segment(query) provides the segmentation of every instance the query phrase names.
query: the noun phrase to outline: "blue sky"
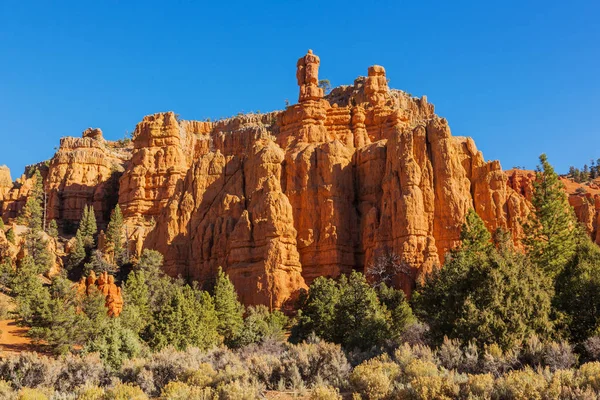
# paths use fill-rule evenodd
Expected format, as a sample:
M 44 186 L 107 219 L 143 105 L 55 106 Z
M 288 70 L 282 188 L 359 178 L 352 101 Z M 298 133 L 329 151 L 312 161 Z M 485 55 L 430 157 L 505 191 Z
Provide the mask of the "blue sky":
M 473 137 L 486 159 L 499 159 L 506 170 L 516 165 L 534 168 L 539 154 L 545 151 L 559 172 L 600 157 L 600 22 L 600 1 L 360 1 L 240 1 L 220 2 L 168 1 L 0 1 L 0 164 L 8 164 L 14 178 L 20 175 L 25 165 L 50 158 L 61 136 L 78 136 L 87 127 L 100 127 L 108 139 L 122 138 L 144 115 L 172 109 L 186 119 L 214 119 L 248 111 L 282 109 L 287 99 L 295 103 L 298 91 L 295 78 L 295 61 L 311 47 L 321 58 L 320 77 L 329 79 L 333 85 L 351 84 L 358 75 L 365 75 L 369 65 L 378 64 L 385 66 L 391 86 L 419 96 L 426 94 L 440 115 L 448 119 L 454 135 Z

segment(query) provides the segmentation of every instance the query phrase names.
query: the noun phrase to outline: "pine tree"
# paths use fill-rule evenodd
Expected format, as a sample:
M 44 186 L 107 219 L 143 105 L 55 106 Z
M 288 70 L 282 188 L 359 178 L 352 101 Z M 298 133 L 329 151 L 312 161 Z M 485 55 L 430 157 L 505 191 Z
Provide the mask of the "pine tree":
M 502 245 L 497 249 L 489 243 L 489 235 L 480 230 L 482 236 L 479 240 L 471 234 L 479 229 L 484 223 L 473 213 L 463 228 L 463 238 L 470 238 L 460 247 L 450 252 L 443 267 L 433 272 L 418 288 L 412 299 L 415 313 L 421 320 L 430 326 L 432 338 L 436 344 L 441 344 L 445 336 L 467 343 L 473 341 L 480 349 L 488 345 L 496 343 L 504 349 L 509 349 L 519 345 L 529 336 L 536 334 L 543 338 L 547 338 L 553 328 L 550 320 L 551 302 L 551 283 L 541 270 L 532 266 L 527 257 L 514 250 L 513 246 Z
M 6 237 L 9 242 L 13 244 L 15 244 L 16 239 L 15 234 L 12 228 L 6 231 Z
M 32 230 L 37 231 L 42 229 L 43 220 L 43 211 L 42 204 L 44 200 L 43 180 L 39 170 L 36 169 L 34 175 L 34 184 L 27 198 L 27 201 L 18 218 L 19 223 L 26 225 Z
M 348 276 L 342 276 L 339 282 L 340 292 L 339 302 L 336 308 L 334 337 L 333 342 L 342 344 L 347 349 L 359 348 L 365 350 L 381 343 L 389 337 L 390 328 L 389 321 L 391 317 L 386 307 L 381 304 L 374 289 L 368 283 L 363 275 L 354 271 Z
M 219 322 L 218 327 L 219 334 L 223 336 L 226 344 L 231 344 L 239 334 L 242 328 L 244 323 L 243 319 L 244 309 L 243 305 L 238 300 L 237 293 L 234 286 L 227 275 L 222 270 L 219 266 L 214 291 L 215 308 Z
M 74 246 L 69 256 L 67 264 L 67 269 L 72 270 L 80 266 L 87 256 L 84 244 L 85 243 L 80 230 L 78 230 L 76 234 Z
M 17 305 L 17 313 L 21 321 L 27 325 L 32 326 L 39 325 L 42 314 L 47 312 L 47 308 L 49 307 L 50 297 L 48 290 L 44 286 L 38 274 L 39 272 L 34 260 L 31 256 L 27 255 L 20 262 L 17 269 L 17 272 L 12 280 L 11 285 L 12 293 L 15 297 L 15 301 Z
M 204 350 L 219 344 L 220 338 L 217 329 L 218 322 L 212 298 L 208 293 L 200 291 L 187 285 L 176 285 L 171 292 L 169 300 L 161 305 L 160 309 L 155 313 L 146 335 L 150 346 L 155 349 L 161 349 L 169 345 L 181 350 L 191 346 L 197 347 Z
M 471 252 L 485 252 L 489 251 L 492 244 L 491 240 L 492 238 L 483 221 L 473 209 L 470 209 L 467 214 L 465 222 L 462 227 L 460 239 L 463 246 Z
M 94 238 L 97 232 L 97 227 L 94 209 L 93 206 L 85 206 L 83 212 L 82 218 L 80 222 L 78 232 L 80 232 L 83 243 L 86 249 L 90 249 L 94 247 L 95 243 L 95 239 Z
M 578 226 L 573 210 L 568 202 L 566 193 L 563 185 L 553 168 L 549 163 L 544 153 L 540 157 L 541 166 L 537 168 L 532 201 L 532 209 L 524 226 L 525 236 L 524 242 L 530 256 L 536 265 L 544 271 L 552 278 L 557 276 L 574 254 L 578 232 Z
M 581 178 L 582 182 L 586 182 L 590 179 L 590 175 L 589 168 L 587 164 L 585 164 L 583 170 L 581 174 Z
M 107 242 L 112 249 L 114 257 L 114 260 L 117 264 L 121 261 L 123 253 L 123 244 L 122 240 L 123 226 L 123 217 L 118 203 L 115 208 L 111 213 L 110 220 L 107 228 L 106 237 Z
M 56 222 L 57 221 L 53 219 L 49 222 L 47 230 L 48 235 L 56 239 L 58 238 L 58 227 Z

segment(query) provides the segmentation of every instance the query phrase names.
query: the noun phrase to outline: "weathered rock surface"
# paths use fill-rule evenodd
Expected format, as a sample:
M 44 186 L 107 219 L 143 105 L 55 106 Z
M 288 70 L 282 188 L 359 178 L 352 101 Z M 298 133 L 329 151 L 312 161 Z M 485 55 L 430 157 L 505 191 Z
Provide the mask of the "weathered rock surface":
M 326 97 L 318 84 L 319 58 L 310 51 L 296 63 L 300 102 L 281 111 L 263 115 L 246 115 L 212 123 L 178 121 L 171 112 L 146 117 L 136 128 L 133 157 L 121 180 L 120 204 L 129 223 L 141 227 L 131 245 L 145 237 L 144 246 L 160 250 L 165 256 L 165 269 L 172 275 L 181 274 L 204 281 L 211 279 L 220 265 L 230 275 L 244 302 L 280 307 L 317 276 L 335 276 L 353 269 L 367 269 L 380 252 L 393 252 L 400 256 L 411 272 L 397 277 L 397 284 L 410 291 L 419 275 L 430 271 L 458 241 L 465 214 L 473 206 L 491 229 L 501 227 L 520 234 L 520 222 L 528 211 L 526 198 L 510 185 L 498 162 L 486 162 L 471 139 L 452 136 L 446 120 L 437 116 L 425 97 L 417 99 L 403 92 L 389 89 L 384 67 L 370 66 L 367 77 L 357 79 L 353 86 L 337 88 Z M 154 225 L 140 224 L 140 219 L 155 218 Z
M 146 116 L 135 128 L 132 147 L 120 147 L 103 139 L 101 130 L 88 128 L 81 138 L 64 138 L 47 171 L 50 218 L 77 222 L 84 204 L 93 204 L 102 224 L 117 200 L 125 218 L 129 251 L 138 255 L 144 247 L 159 250 L 165 257 L 165 272 L 197 279 L 202 283 L 212 280 L 219 266 L 228 273 L 245 304 L 265 304 L 271 307 L 283 307 L 318 276 L 335 276 L 355 269 L 368 271 L 379 254 L 394 252 L 408 268 L 397 276 L 395 283 L 409 293 L 418 278 L 443 260 L 445 253 L 457 244 L 467 210 L 474 208 L 491 231 L 501 227 L 511 231 L 517 242 L 523 233 L 521 225 L 529 211 L 534 175 L 531 171 L 502 171 L 499 161 L 486 161 L 470 138 L 452 136 L 447 120 L 438 117 L 425 96 L 418 98 L 389 87 L 384 67 L 369 66 L 366 77 L 358 77 L 353 85 L 338 87 L 326 96 L 319 84 L 319 57 L 310 51 L 298 60 L 296 76 L 299 87 L 299 102 L 274 113 L 243 115 L 215 122 L 182 121 L 172 111 Z M 569 191 L 577 215 L 600 244 L 600 198 Z M 0 168 L 0 205 L 5 219 L 14 217 L 27 192 L 27 180 L 10 185 L 10 174 Z
M 114 277 L 105 272 L 96 277 L 94 271 L 91 271 L 89 276 L 80 278 L 82 279 L 75 285 L 79 296 L 89 296 L 95 293 L 96 291 L 102 294 L 105 298 L 105 306 L 107 309 L 107 314 L 112 317 L 118 317 L 123 309 L 123 300 L 121 288 L 114 283 Z
M 118 181 L 124 169 L 124 165 L 130 157 L 130 147 L 113 142 L 108 142 L 103 139 L 101 130 L 89 128 L 83 133 L 81 138 L 67 137 L 61 139 L 59 149 L 50 161 L 48 175 L 45 181 L 47 200 L 47 216 L 48 220 L 56 219 L 60 226 L 70 225 L 76 227 L 83 213 L 83 208 L 87 205 L 93 205 L 98 223 L 101 227 L 107 223 L 112 210 L 117 203 L 119 186 Z

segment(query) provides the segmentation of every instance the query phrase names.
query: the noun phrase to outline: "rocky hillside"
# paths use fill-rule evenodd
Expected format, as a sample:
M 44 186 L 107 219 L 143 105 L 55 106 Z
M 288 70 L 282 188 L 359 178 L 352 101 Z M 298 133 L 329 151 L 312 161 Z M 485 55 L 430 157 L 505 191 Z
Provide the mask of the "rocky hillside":
M 466 212 L 473 207 L 491 230 L 505 227 L 517 241 L 522 233 L 521 223 L 527 214 L 533 173 L 525 171 L 503 172 L 498 161 L 487 162 L 471 138 L 452 136 L 447 120 L 436 115 L 426 97 L 419 98 L 389 88 L 383 66 L 369 66 L 367 77 L 360 77 L 350 86 L 337 87 L 326 96 L 318 84 L 319 58 L 310 51 L 297 62 L 299 101 L 282 111 L 243 115 L 215 122 L 183 121 L 172 112 L 147 115 L 137 126 L 131 143 L 105 141 L 99 129 L 87 129 L 81 138 L 63 138 L 55 156 L 41 168 L 45 180 L 48 219 L 56 219 L 64 234 L 69 235 L 81 216 L 84 204 L 93 204 L 100 226 L 106 223 L 113 207 L 119 203 L 127 224 L 126 234 L 130 252 L 137 255 L 144 247 L 158 250 L 164 255 L 166 272 L 204 281 L 213 278 L 219 265 L 228 273 L 245 303 L 281 307 L 317 276 L 334 276 L 353 269 L 366 270 L 380 253 L 394 252 L 411 268 L 397 277 L 397 284 L 409 292 L 420 274 L 429 272 L 457 242 Z M 26 175 L 12 183 L 8 169 L 0 169 L 0 211 L 5 222 L 11 222 L 23 205 L 31 184 Z M 599 222 L 600 196 L 571 189 L 571 205 L 600 244 Z

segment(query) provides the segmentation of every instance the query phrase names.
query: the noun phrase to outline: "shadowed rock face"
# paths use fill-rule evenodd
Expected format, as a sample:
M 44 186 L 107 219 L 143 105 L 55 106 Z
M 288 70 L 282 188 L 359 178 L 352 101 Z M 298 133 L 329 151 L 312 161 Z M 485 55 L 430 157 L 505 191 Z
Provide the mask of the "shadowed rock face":
M 50 164 L 46 182 L 49 192 L 49 212 L 52 218 L 77 221 L 85 204 L 94 204 L 100 221 L 105 221 L 117 198 L 126 220 L 129 249 L 136 255 L 144 248 L 158 249 L 165 257 L 165 271 L 174 276 L 179 274 L 207 283 L 213 279 L 219 266 L 229 274 L 245 304 L 265 304 L 271 307 L 283 307 L 318 276 L 335 276 L 355 269 L 368 271 L 379 254 L 393 252 L 410 268 L 396 277 L 395 283 L 409 293 L 417 279 L 443 260 L 444 254 L 457 243 L 467 210 L 474 208 L 492 231 L 500 227 L 511 231 L 517 242 L 523 232 L 520 223 L 527 215 L 533 177 L 514 172 L 508 177 L 497 161 L 486 162 L 471 138 L 452 137 L 447 121 L 434 114 L 434 107 L 426 99 L 389 89 L 384 67 L 369 66 L 367 77 L 360 77 L 350 86 L 337 87 L 326 96 L 318 84 L 319 57 L 310 51 L 296 62 L 299 102 L 283 110 L 264 114 L 249 114 L 215 122 L 183 121 L 171 112 L 148 115 L 136 127 L 132 145 L 123 147 L 104 140 L 99 129 L 87 129 L 82 138 L 65 138 Z M 594 230 L 598 223 L 590 205 L 581 203 L 579 214 Z M 1 179 L 6 173 L 0 169 L 0 200 L 19 197 Z M 3 211 L 15 202 L 3 201 Z

